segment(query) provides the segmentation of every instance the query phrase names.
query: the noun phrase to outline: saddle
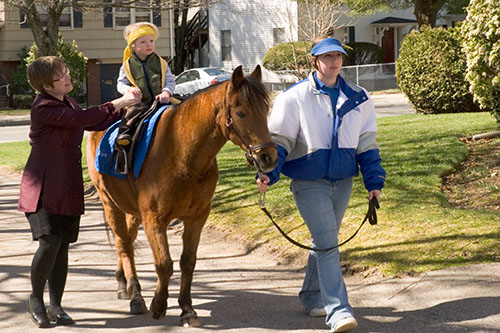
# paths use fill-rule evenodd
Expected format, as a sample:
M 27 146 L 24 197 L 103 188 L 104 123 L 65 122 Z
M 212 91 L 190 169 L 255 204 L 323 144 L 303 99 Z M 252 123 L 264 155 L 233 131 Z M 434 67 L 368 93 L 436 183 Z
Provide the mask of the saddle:
M 156 98 L 147 111 L 141 114 L 137 119 L 138 126 L 134 127 L 135 130 L 132 136 L 132 140 L 130 144 L 126 146 L 122 146 L 117 144 L 114 145 L 114 151 L 116 155 L 116 162 L 114 168 L 116 174 L 120 174 L 125 175 L 129 173 L 133 168 L 134 154 L 136 145 L 143 133 L 145 128 L 146 120 L 150 119 L 154 114 L 161 106 Z M 138 104 L 140 105 L 136 107 L 143 107 L 143 105 Z

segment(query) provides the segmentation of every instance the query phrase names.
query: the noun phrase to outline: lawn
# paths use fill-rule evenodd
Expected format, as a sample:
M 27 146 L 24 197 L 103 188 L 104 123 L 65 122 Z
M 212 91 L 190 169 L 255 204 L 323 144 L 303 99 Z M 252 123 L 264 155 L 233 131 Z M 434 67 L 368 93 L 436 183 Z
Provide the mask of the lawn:
M 497 126 L 494 118 L 488 113 L 461 113 L 437 115 L 408 115 L 378 119 L 381 153 L 387 173 L 387 180 L 378 214 L 379 223 L 376 227 L 366 224 L 355 238 L 341 249 L 343 263 L 355 271 L 377 269 L 385 275 L 390 276 L 414 271 L 419 272 L 472 263 L 500 262 L 500 214 L 494 211 L 477 209 L 461 209 L 451 206 L 441 190 L 442 177 L 450 173 L 468 156 L 467 146 L 458 139 L 463 136 L 495 130 Z M 285 262 L 291 258 L 305 258 L 307 252 L 297 248 L 284 239 L 257 206 L 258 194 L 254 180 L 254 172 L 246 167 L 244 151 L 229 142 L 218 155 L 220 178 L 213 201 L 213 208 L 207 226 L 221 230 L 231 237 L 238 238 L 249 247 L 265 246 Z M 283 178 L 279 183 L 271 187 L 267 194 L 267 207 L 281 226 L 294 238 L 300 242 L 309 243 L 308 231 L 295 208 L 289 188 L 289 179 Z M 340 234 L 341 241 L 350 236 L 359 225 L 367 209 L 366 192 L 362 185 L 361 177 L 357 177 L 353 195 Z M 0 162 L 21 169 L 29 152 L 29 145 L 25 142 L 0 144 Z

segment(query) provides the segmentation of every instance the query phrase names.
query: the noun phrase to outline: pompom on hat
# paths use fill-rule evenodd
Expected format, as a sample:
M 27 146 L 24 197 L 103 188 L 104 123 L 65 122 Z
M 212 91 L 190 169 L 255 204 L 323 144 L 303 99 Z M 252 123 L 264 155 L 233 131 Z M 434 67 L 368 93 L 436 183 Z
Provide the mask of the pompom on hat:
M 347 54 L 343 47 L 341 43 L 338 39 L 330 37 L 322 40 L 315 45 L 311 50 L 310 54 L 314 56 L 318 56 L 326 53 L 334 51 L 342 53 L 347 56 Z

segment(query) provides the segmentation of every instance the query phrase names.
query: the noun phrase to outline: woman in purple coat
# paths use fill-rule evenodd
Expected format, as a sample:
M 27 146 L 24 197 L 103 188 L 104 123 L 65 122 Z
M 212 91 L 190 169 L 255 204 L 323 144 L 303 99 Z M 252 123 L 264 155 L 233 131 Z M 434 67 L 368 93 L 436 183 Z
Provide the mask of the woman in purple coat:
M 33 258 L 31 269 L 32 292 L 28 300 L 28 310 L 34 322 L 40 327 L 50 327 L 50 321 L 54 321 L 57 325 L 71 325 L 75 321 L 60 307 L 66 281 L 68 266 L 68 248 L 70 243 L 76 242 L 78 236 L 80 217 L 84 212 L 83 185 L 81 163 L 81 147 L 84 131 L 103 130 L 121 118 L 122 108 L 140 101 L 140 97 L 131 93 L 99 106 L 83 110 L 73 98 L 66 96 L 73 88 L 69 71 L 57 56 L 38 57 L 27 69 L 28 80 L 31 86 L 40 93 L 34 100 L 31 111 L 30 143 L 31 151 L 22 177 L 18 210 L 25 212 L 31 228 L 33 240 L 38 240 L 39 246 Z M 47 281 L 49 286 L 50 308 L 46 310 L 43 299 L 44 288 Z

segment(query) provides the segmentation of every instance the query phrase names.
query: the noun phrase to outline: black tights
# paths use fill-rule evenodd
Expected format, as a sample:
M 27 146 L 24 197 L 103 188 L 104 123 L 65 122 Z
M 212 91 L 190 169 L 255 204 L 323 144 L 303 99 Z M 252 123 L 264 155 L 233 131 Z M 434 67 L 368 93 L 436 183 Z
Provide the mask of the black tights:
M 68 269 L 68 253 L 69 243 L 63 243 L 59 237 L 52 235 L 44 235 L 39 238 L 39 246 L 33 258 L 31 269 L 32 296 L 35 302 L 39 301 L 43 307 L 43 296 L 45 285 L 48 279 L 49 288 L 50 304 L 51 309 L 56 309 L 61 307 L 61 301 L 64 291 Z

